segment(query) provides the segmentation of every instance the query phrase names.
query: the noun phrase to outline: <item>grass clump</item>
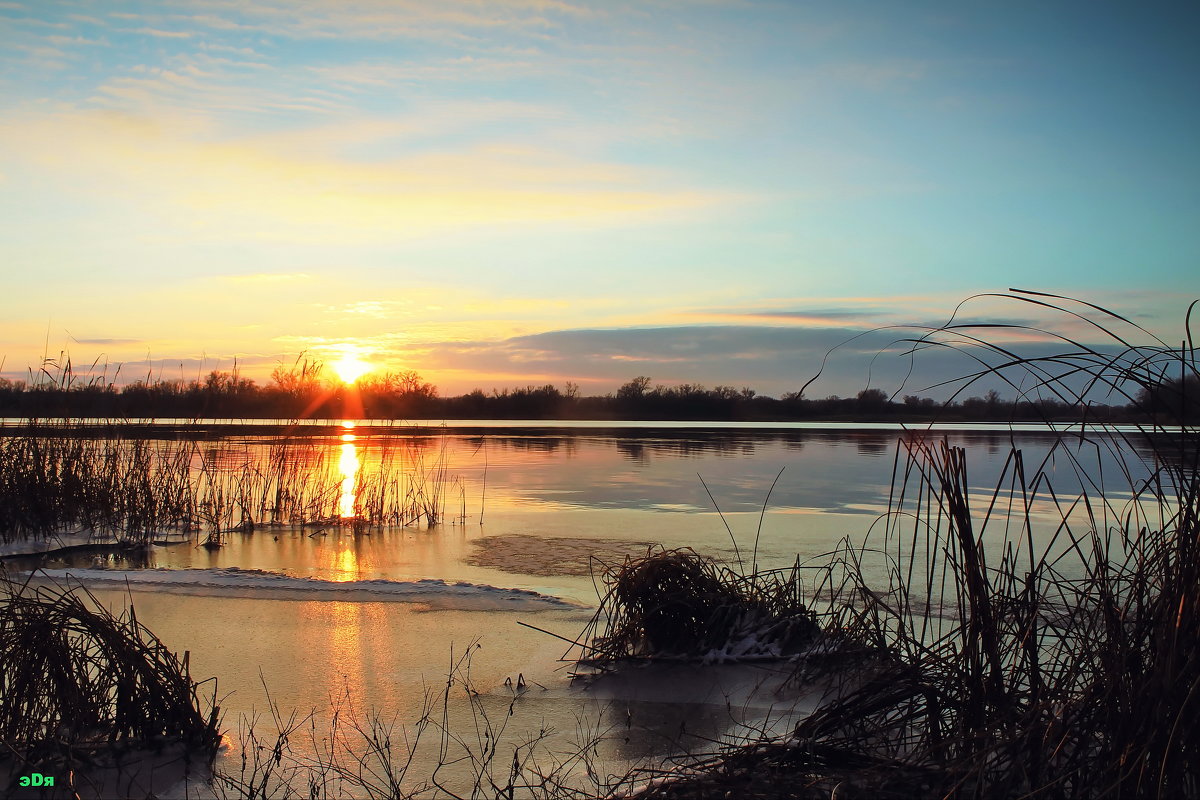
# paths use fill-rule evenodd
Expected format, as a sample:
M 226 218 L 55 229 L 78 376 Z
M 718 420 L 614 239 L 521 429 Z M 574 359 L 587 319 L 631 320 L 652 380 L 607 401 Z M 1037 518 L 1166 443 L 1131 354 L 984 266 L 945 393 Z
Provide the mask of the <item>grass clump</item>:
M 49 586 L 34 587 L 0 578 L 0 736 L 0 766 L 7 766 L 15 776 L 37 770 L 47 774 L 65 775 L 83 765 L 95 765 L 118 754 L 133 751 L 160 751 L 166 746 L 181 745 L 210 759 L 219 745 L 218 706 L 204 710 L 188 670 L 186 653 L 182 661 L 138 621 L 132 608 L 116 617 L 84 589 Z
M 649 550 L 646 556 L 606 567 L 601 576 L 606 589 L 598 610 L 584 635 L 587 657 L 581 662 L 588 666 L 604 668 L 629 660 L 694 659 L 717 661 L 776 659 L 794 655 L 813 645 L 819 633 L 817 623 L 801 599 L 799 570 L 766 571 L 745 575 L 685 548 Z

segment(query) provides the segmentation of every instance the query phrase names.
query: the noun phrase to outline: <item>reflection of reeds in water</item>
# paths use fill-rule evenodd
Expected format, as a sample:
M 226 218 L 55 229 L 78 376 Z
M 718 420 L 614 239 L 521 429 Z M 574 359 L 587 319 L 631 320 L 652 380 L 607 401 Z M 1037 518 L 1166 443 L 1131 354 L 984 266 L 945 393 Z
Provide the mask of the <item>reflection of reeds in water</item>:
M 876 797 L 1065 798 L 1200 797 L 1200 608 L 1200 449 L 1195 428 L 1161 415 L 1154 426 L 1134 433 L 1078 427 L 1064 433 L 1042 464 L 1027 464 L 1014 447 L 999 485 L 981 504 L 970 496 L 965 452 L 930 437 L 906 443 L 899 455 L 888 512 L 867 547 L 847 547 L 829 570 L 841 583 L 827 588 L 828 636 L 857 654 L 843 672 L 841 691 L 782 739 L 767 739 L 727 749 L 677 779 L 650 787 L 643 797 L 828 797 L 832 792 Z M 1120 347 L 1103 353 L 1065 339 L 1064 354 L 1024 360 L 959 325 L 920 337 L 919 347 L 958 344 L 980 356 L 981 372 L 1072 399 L 1099 386 L 1131 401 L 1148 395 L 1167 377 L 1185 386 L 1199 378 L 1193 348 L 1132 347 L 1113 328 L 1124 321 L 1101 312 L 1104 329 Z M 1100 455 L 1116 465 L 1127 485 L 1120 494 L 1103 489 Z M 1065 468 L 1084 490 L 1065 497 L 1054 492 L 1055 471 Z M 1148 475 L 1140 470 L 1134 444 L 1154 454 Z M 1044 296 L 1032 300 L 1071 314 L 1068 307 Z M 870 579 L 883 561 L 885 585 Z
M 368 464 L 365 459 L 358 459 L 352 480 L 355 490 L 347 508 L 339 507 L 339 514 L 351 525 L 368 527 L 425 525 L 436 526 L 446 519 L 446 505 L 451 491 L 456 488 L 462 490 L 461 480 L 450 472 L 448 442 L 441 436 L 436 445 L 436 456 L 431 460 L 427 459 L 425 440 L 406 439 L 398 449 L 389 439 L 382 440 L 378 451 Z M 465 508 L 458 519 L 465 519 Z
M 219 442 L 203 446 L 184 440 L 157 441 L 119 436 L 73 438 L 70 426 L 58 425 L 0 439 L 0 542 L 16 542 L 39 536 L 83 532 L 101 540 L 141 546 L 172 532 L 198 532 L 206 535 L 205 544 L 219 545 L 229 531 L 252 532 L 257 525 L 350 525 L 358 529 L 387 526 L 436 525 L 445 519 L 445 506 L 450 492 L 461 484 L 450 472 L 445 441 L 431 463 L 421 446 L 408 441 L 400 448 L 384 446 L 377 461 L 359 465 L 353 477 L 354 493 L 349 510 L 342 493 L 346 479 L 332 450 L 322 442 L 301 439 L 276 442 L 262 458 Z

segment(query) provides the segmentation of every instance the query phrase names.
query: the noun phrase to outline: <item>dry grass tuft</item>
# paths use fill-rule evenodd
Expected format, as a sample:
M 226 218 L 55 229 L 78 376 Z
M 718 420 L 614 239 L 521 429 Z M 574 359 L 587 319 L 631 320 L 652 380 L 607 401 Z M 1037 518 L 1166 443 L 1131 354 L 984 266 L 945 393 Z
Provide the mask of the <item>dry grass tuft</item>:
M 116 617 L 83 588 L 36 587 L 0 580 L 0 760 L 8 760 L 20 774 L 36 769 L 49 774 L 64 774 L 82 764 L 93 764 L 114 753 L 138 750 L 161 751 L 164 747 L 181 744 L 210 758 L 219 744 L 218 709 L 214 704 L 205 712 L 189 673 L 186 654 L 182 661 L 138 621 L 132 608 Z
M 812 646 L 818 635 L 818 625 L 800 598 L 799 570 L 765 571 L 745 576 L 689 549 L 651 550 L 646 556 L 606 567 L 601 576 L 606 589 L 598 610 L 584 635 L 587 666 L 606 668 L 630 659 L 699 659 L 718 661 L 786 658 Z

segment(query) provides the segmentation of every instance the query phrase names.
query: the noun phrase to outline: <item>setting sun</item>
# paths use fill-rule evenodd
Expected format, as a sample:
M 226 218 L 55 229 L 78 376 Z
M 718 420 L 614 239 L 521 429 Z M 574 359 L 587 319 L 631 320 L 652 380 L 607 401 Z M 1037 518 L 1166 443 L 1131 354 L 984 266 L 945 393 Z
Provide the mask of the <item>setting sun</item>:
M 332 364 L 332 368 L 341 380 L 347 384 L 352 384 L 372 369 L 372 365 L 352 355 L 347 355 Z

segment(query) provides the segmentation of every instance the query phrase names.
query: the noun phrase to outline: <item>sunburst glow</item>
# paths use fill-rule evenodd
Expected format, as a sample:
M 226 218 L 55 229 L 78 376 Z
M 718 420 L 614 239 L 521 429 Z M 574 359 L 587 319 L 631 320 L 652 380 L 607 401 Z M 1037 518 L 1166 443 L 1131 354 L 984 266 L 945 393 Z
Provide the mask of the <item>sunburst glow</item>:
M 372 365 L 352 354 L 348 354 L 331 364 L 332 369 L 345 384 L 352 384 L 364 375 L 374 369 Z

